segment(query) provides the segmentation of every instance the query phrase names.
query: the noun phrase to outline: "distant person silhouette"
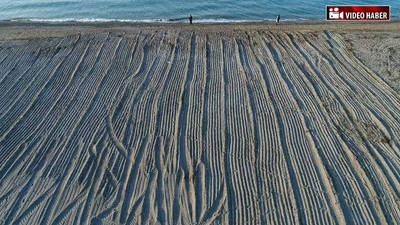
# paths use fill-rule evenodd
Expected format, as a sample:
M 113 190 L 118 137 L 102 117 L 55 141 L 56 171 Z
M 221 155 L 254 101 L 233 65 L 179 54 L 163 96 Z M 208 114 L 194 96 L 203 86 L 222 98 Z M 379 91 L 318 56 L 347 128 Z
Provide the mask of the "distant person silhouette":
M 280 15 L 278 14 L 276 18 L 276 24 L 278 24 L 280 20 Z
M 191 14 L 189 18 L 190 24 L 192 24 L 193 20 L 193 18 Z

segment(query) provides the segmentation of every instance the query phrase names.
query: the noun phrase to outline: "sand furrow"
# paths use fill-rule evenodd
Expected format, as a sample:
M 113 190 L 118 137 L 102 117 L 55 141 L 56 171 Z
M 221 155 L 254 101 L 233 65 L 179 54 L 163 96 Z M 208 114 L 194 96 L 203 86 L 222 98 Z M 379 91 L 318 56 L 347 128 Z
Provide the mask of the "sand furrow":
M 364 160 L 373 163 L 374 167 L 379 168 L 381 164 L 383 169 L 374 170 L 369 172 L 373 186 L 379 190 L 382 184 L 389 182 L 395 183 L 390 185 L 396 186 L 397 178 L 390 178 L 395 176 L 391 170 L 384 161 L 394 159 L 396 158 L 390 157 L 385 159 L 381 158 L 377 163 L 371 158 L 378 156 L 373 155 L 377 153 L 379 158 L 381 151 L 370 152 L 375 149 L 378 144 L 372 142 L 373 145 L 370 144 L 371 140 L 364 133 L 364 128 L 360 126 L 358 121 L 361 120 L 365 124 L 369 124 L 369 114 L 364 112 L 359 109 L 364 107 L 358 106 L 358 102 L 351 98 L 346 98 L 345 96 L 341 96 L 340 91 L 337 91 L 336 98 L 341 104 L 344 108 L 344 113 L 346 113 L 351 123 L 356 123 L 356 127 L 355 125 L 354 128 L 350 128 L 346 123 L 343 124 L 343 119 L 337 120 L 344 125 L 344 127 L 338 127 L 341 134 L 344 135 L 352 141 L 356 142 L 356 146 L 352 147 L 360 150 L 354 152 L 356 156 L 362 159 L 361 164 L 367 163 Z M 380 180 L 386 176 L 375 175 L 377 172 L 381 174 L 388 173 L 388 180 L 378 181 L 378 184 L 373 181 L 377 179 Z M 389 208 L 391 204 L 388 205 L 381 200 L 380 202 L 385 210 L 389 205 Z M 391 215 L 390 212 L 394 209 L 388 209 L 387 210 L 386 215 Z M 331 71 L 334 71 L 333 74 L 336 74 L 336 70 L 332 68 L 327 68 Z M 334 85 L 329 85 L 335 89 L 338 88 Z M 397 197 L 394 197 L 394 199 L 388 201 L 396 201 Z M 364 168 L 370 168 L 370 163 L 367 164 L 369 165 Z M 396 188 L 390 192 L 395 193 Z M 386 192 L 376 191 L 379 193 L 384 193 Z M 359 107 L 352 107 L 353 104 Z M 333 117 L 334 113 L 329 116 Z M 341 89 L 345 88 L 342 85 Z M 355 134 L 352 132 L 356 132 Z
M 16 48 L 11 51 L 9 51 L 9 53 L 8 57 L 4 58 L 4 59 L 0 65 L 0 71 L 2 71 L 2 73 L 0 79 L 0 85 L 4 85 L 4 84 L 7 80 L 7 78 L 12 79 L 9 75 L 10 75 L 11 71 L 13 71 L 15 69 L 16 65 L 18 65 L 22 57 L 21 56 L 25 55 L 27 50 L 29 49 L 28 46 L 26 46 L 22 47 Z
M 233 193 L 227 198 L 232 198 L 235 205 L 245 205 L 249 207 L 241 209 L 244 211 L 238 213 L 242 218 L 236 216 L 235 223 L 243 223 L 246 221 L 249 223 L 260 223 L 260 218 L 256 215 L 259 210 L 256 197 L 257 187 L 257 178 L 254 170 L 255 158 L 254 151 L 255 153 L 254 145 L 251 143 L 254 136 L 254 127 L 251 126 L 253 118 L 249 104 L 249 97 L 244 78 L 244 74 L 241 68 L 238 56 L 239 54 L 237 42 L 223 41 L 224 73 L 225 97 L 227 112 L 225 113 L 227 126 L 225 135 L 229 136 L 230 146 L 224 153 L 227 154 L 229 170 L 232 171 L 230 179 L 233 186 Z M 253 196 L 251 198 L 244 196 Z
M 337 150 L 345 151 L 341 149 L 340 143 L 346 142 L 343 140 L 336 140 L 334 133 L 329 131 L 327 128 L 332 125 L 329 120 L 325 120 L 323 110 L 316 114 L 314 113 L 315 109 L 321 109 L 324 105 L 320 100 L 314 103 L 311 102 L 307 99 L 314 100 L 314 98 L 308 98 L 307 95 L 310 95 L 310 89 L 306 89 L 302 90 L 301 88 L 307 85 L 300 80 L 299 83 L 293 83 L 293 85 L 296 89 L 297 95 L 301 95 L 296 99 L 300 99 L 304 100 L 302 104 L 305 105 L 310 106 L 314 105 L 314 107 L 309 107 L 309 110 L 303 111 L 308 121 L 308 128 L 319 149 L 323 150 L 320 154 L 327 168 L 333 168 L 333 170 L 326 170 L 331 174 L 329 178 L 333 180 L 332 184 L 342 184 L 342 186 L 335 186 L 335 195 L 339 194 L 339 199 L 341 203 L 341 206 L 347 208 L 344 212 L 353 212 L 347 205 L 346 202 L 353 198 L 355 202 L 357 199 L 366 197 L 360 191 L 363 189 L 359 189 L 351 183 L 350 184 L 342 183 L 346 180 L 341 179 L 336 182 L 336 178 L 344 175 L 347 177 L 354 177 L 354 174 L 347 174 L 349 173 L 346 168 L 348 167 L 347 163 L 342 161 L 343 158 L 337 158 Z M 291 75 L 290 78 L 305 77 L 303 76 L 310 77 L 310 73 L 306 75 L 307 71 L 303 70 L 301 65 L 295 65 L 294 61 L 291 61 L 289 66 L 293 68 L 293 71 L 301 71 L 300 73 Z M 366 217 L 362 208 L 358 213 L 354 213 L 355 216 L 360 216 L 360 218 L 353 220 L 358 220 Z M 366 209 L 366 215 L 370 214 L 370 209 Z M 333 152 L 325 156 L 327 150 Z M 285 50 L 291 47 L 289 46 L 285 46 Z M 316 135 L 314 134 L 320 134 L 325 136 Z M 361 182 L 359 185 L 364 186 Z M 296 52 L 295 50 L 290 52 Z M 294 80 L 293 82 L 298 82 Z M 341 166 L 344 162 L 345 164 Z
M 352 149 L 352 144 L 350 143 L 339 134 L 334 131 L 336 137 L 332 141 L 337 142 L 333 146 L 332 153 L 327 153 L 328 166 L 329 164 L 336 169 L 338 174 L 332 177 L 333 179 L 340 178 L 338 182 L 343 184 L 344 189 L 338 188 L 334 188 L 342 191 L 338 191 L 339 198 L 345 201 L 344 207 L 349 207 L 347 202 L 359 201 L 358 199 L 363 199 L 367 198 L 367 201 L 373 209 L 372 203 L 374 197 L 365 191 L 372 187 L 365 186 L 365 174 L 358 162 L 354 160 L 354 155 L 350 153 L 355 150 Z M 306 63 L 305 67 L 302 71 L 305 76 L 301 77 L 307 77 L 310 83 L 307 82 L 314 95 L 318 95 L 317 100 L 316 107 L 319 105 L 323 111 L 320 113 L 327 114 L 327 118 L 328 118 L 333 110 L 338 112 L 338 116 L 342 113 L 336 102 L 332 101 L 328 98 L 331 94 L 321 82 L 317 78 L 315 73 L 320 74 L 315 68 L 315 65 Z M 323 129 L 329 132 L 327 128 L 335 126 L 335 123 L 329 119 L 325 119 L 325 121 L 321 123 L 316 121 L 311 124 L 320 125 L 319 129 Z M 356 217 L 352 220 L 359 221 L 366 217 L 365 215 L 360 215 L 354 211 L 357 207 L 363 205 L 356 205 L 356 208 L 350 208 L 345 211 L 355 215 Z M 298 54 L 303 54 L 303 56 L 307 61 L 309 59 L 293 40 L 292 43 L 299 50 Z M 336 158 L 337 150 L 341 149 L 343 147 L 344 158 Z M 321 140 L 322 142 L 320 148 L 326 150 L 330 149 L 322 144 L 327 140 Z M 341 164 L 342 159 L 346 159 L 345 165 L 341 166 L 343 162 Z M 342 178 L 343 175 L 348 178 L 355 177 L 348 180 Z M 345 184 L 352 180 L 357 182 L 353 184 L 351 183 Z M 319 133 L 315 130 L 311 129 L 310 132 Z M 359 171 L 363 172 L 353 173 L 352 170 Z M 354 168 L 351 170 L 347 169 L 349 166 Z M 355 191 L 360 193 L 359 194 L 351 193 Z M 336 161 L 329 162 L 334 159 Z M 358 197 L 361 193 L 362 197 Z M 316 117 L 309 115 L 313 118 Z
M 14 67 L 8 73 L 5 73 L 7 77 L 0 82 L 0 89 L 4 90 L 4 92 L 0 94 L 0 99 L 7 95 L 6 94 L 10 93 L 10 89 L 14 87 L 16 85 L 18 85 L 19 81 L 23 78 L 26 72 L 36 63 L 40 56 L 41 48 L 44 48 L 46 45 L 39 42 L 38 45 L 34 44 L 31 44 L 34 46 L 30 46 L 24 50 L 25 54 L 22 55 L 19 59 Z
M 74 48 L 70 46 L 76 43 L 77 39 L 63 39 L 61 45 L 65 45 L 69 46 L 60 51 L 53 57 L 43 66 L 43 63 L 38 71 L 35 71 L 35 75 L 39 75 L 35 79 L 28 83 L 23 91 L 19 92 L 17 97 L 14 98 L 12 103 L 8 105 L 7 109 L 0 117 L 2 121 L 0 133 L 2 135 L 0 140 L 4 138 L 6 130 L 8 129 L 18 121 L 17 118 L 25 113 L 33 103 L 44 87 L 50 79 L 55 79 L 51 77 L 53 76 L 65 60 L 71 53 Z M 24 101 L 19 101 L 20 99 L 24 99 Z
M 332 45 L 337 46 L 327 53 L 328 55 L 337 60 L 331 62 L 342 62 L 339 64 L 333 64 L 335 68 L 340 72 L 342 78 L 355 94 L 352 98 L 362 98 L 366 101 L 362 103 L 364 107 L 366 107 L 374 114 L 378 116 L 377 118 L 382 118 L 384 122 L 390 124 L 386 128 L 396 134 L 392 138 L 394 142 L 398 145 L 397 135 L 400 130 L 399 126 L 399 122 L 397 119 L 399 116 L 399 107 L 400 105 L 398 96 L 388 87 L 384 83 L 378 82 L 372 83 L 366 77 L 374 76 L 369 73 L 365 72 L 364 67 L 361 63 L 354 61 L 355 57 L 350 55 L 342 49 L 346 47 L 343 43 L 342 45 Z M 350 71 L 352 71 L 355 70 L 362 76 L 354 76 Z M 327 48 L 322 45 L 321 49 Z M 328 43 L 332 46 L 328 39 Z
M 62 118 L 57 124 L 62 124 L 67 130 L 62 130 L 58 129 L 57 130 L 58 126 L 54 126 L 53 135 L 62 136 L 66 136 L 66 142 L 71 141 L 70 139 L 74 137 L 74 133 L 78 132 L 79 127 L 87 117 L 86 115 L 89 113 L 89 109 L 91 104 L 96 97 L 97 90 L 99 90 L 101 83 L 104 79 L 113 57 L 110 58 L 105 56 L 108 54 L 114 55 L 119 42 L 118 40 L 112 40 L 111 43 L 105 46 L 100 51 L 95 63 L 97 66 L 92 68 L 94 69 L 90 71 L 90 74 L 82 85 L 80 90 L 74 97 L 75 104 L 69 105 L 69 109 Z M 54 167 L 48 169 L 49 176 L 53 176 L 58 173 L 56 171 L 61 169 L 64 162 L 69 159 L 70 152 L 68 150 L 60 154 L 68 157 L 59 157 L 57 160 L 58 163 L 54 162 Z M 63 147 L 68 149 L 67 145 Z M 89 145 L 89 142 L 84 144 Z M 102 123 L 104 127 L 105 122 Z M 98 127 L 94 127 L 95 129 Z
M 298 209 L 303 213 L 303 222 L 308 223 L 332 223 L 337 219 L 332 215 L 335 211 L 332 212 L 327 205 L 329 200 L 333 201 L 329 196 L 329 185 L 326 177 L 320 177 L 325 175 L 322 165 L 315 150 L 315 145 L 304 131 L 304 118 L 296 100 L 292 93 L 292 87 L 290 87 L 287 81 L 288 74 L 284 67 L 287 62 L 286 56 L 277 51 L 278 46 L 276 46 L 273 37 L 264 41 L 268 56 L 273 59 L 271 63 L 274 67 L 276 73 L 271 73 L 271 81 L 275 85 L 270 87 L 272 90 L 277 89 L 275 94 L 279 102 L 276 103 L 280 112 L 283 116 L 282 129 L 286 132 L 282 133 L 286 137 L 286 141 L 291 140 L 285 144 L 287 145 L 292 162 L 291 163 L 298 176 L 296 177 L 298 184 L 298 191 L 301 199 L 305 198 L 302 204 L 307 205 L 308 210 Z M 300 150 L 297 152 L 292 152 L 289 150 L 295 147 Z M 313 180 L 320 180 L 323 181 L 319 184 L 314 183 Z M 310 162 L 310 164 L 302 164 L 298 161 L 303 161 Z M 290 133 L 288 130 L 288 125 L 292 123 Z M 320 192 L 320 195 L 313 195 L 314 191 Z M 281 75 L 275 78 L 276 74 Z M 281 102 L 285 102 L 284 106 Z M 288 113 L 291 117 L 287 117 Z M 314 210 L 319 209 L 318 212 Z M 302 219 L 300 216 L 300 222 Z
M 65 92 L 56 103 L 52 109 L 41 122 L 37 125 L 34 133 L 30 135 L 19 135 L 21 136 L 13 135 L 17 138 L 24 140 L 28 140 L 36 138 L 36 135 L 47 133 L 54 130 L 53 128 L 56 127 L 57 123 L 68 110 L 64 109 L 69 107 L 73 102 L 74 98 L 77 94 L 81 86 L 85 81 L 91 70 L 95 64 L 96 59 L 100 51 L 102 44 L 97 41 L 89 46 L 87 53 L 76 72 L 76 73 Z M 19 134 L 19 131 L 14 133 Z
M 260 48 L 258 44 L 260 40 L 254 34 L 250 34 L 247 38 L 243 38 L 240 42 L 240 54 L 242 63 L 247 79 L 247 85 L 252 101 L 252 109 L 254 116 L 256 160 L 256 173 L 258 173 L 258 188 L 259 190 L 258 199 L 260 206 L 262 223 L 296 223 L 297 212 L 293 210 L 294 201 L 290 184 L 287 180 L 287 166 L 282 164 L 283 168 L 277 168 L 273 166 L 276 163 L 282 163 L 283 156 L 281 152 L 281 147 L 279 141 L 279 134 L 276 129 L 277 125 L 276 117 L 272 112 L 274 111 L 264 78 L 265 71 L 263 71 L 255 53 Z M 251 48 L 249 43 L 255 43 L 255 49 Z
M 159 90 L 159 88 L 154 88 L 154 85 L 164 84 L 166 76 L 165 73 L 169 74 L 168 73 L 170 67 L 165 66 L 167 63 L 163 60 L 167 60 L 167 53 L 163 59 L 158 62 L 157 67 L 154 68 L 154 74 L 163 74 L 159 76 L 165 79 L 163 80 L 151 79 L 147 85 L 143 91 L 142 96 L 135 101 L 137 101 L 137 105 L 134 103 L 133 107 L 137 107 L 136 112 L 139 113 L 132 116 L 134 118 L 145 118 L 147 114 L 139 114 L 144 111 L 142 111 L 141 107 L 147 107 L 142 105 L 152 104 L 153 98 L 157 99 L 157 94 L 150 92 L 154 90 Z M 120 201 L 123 201 L 121 216 L 121 222 L 125 222 L 127 218 L 127 214 L 129 207 L 131 204 L 132 198 L 138 198 L 133 191 L 135 188 L 137 192 L 141 188 L 139 187 L 141 180 L 144 171 L 138 171 L 140 164 L 136 163 L 135 164 L 136 167 L 129 176 L 130 170 L 128 176 L 130 181 L 129 186 L 127 190 L 127 195 L 124 200 L 123 196 Z M 137 154 L 138 158 L 140 155 L 141 161 L 146 162 L 148 157 L 150 156 L 147 150 L 149 148 L 145 147 L 138 153 L 132 152 L 132 155 Z M 152 143 L 154 139 L 154 135 L 146 137 L 148 144 Z M 150 79 L 152 74 L 150 69 L 148 77 Z M 174 54 L 169 55 L 173 60 Z M 134 124 L 136 125 L 135 129 L 137 129 L 138 124 Z M 132 139 L 132 141 L 138 142 L 136 140 Z M 155 132 L 150 132 L 152 135 Z M 162 73 L 163 70 L 167 72 Z M 161 48 L 160 51 L 164 51 Z M 153 119 L 149 121 L 155 121 Z M 148 128 L 148 125 L 145 127 Z
M 209 166 L 208 176 L 209 178 L 206 182 L 206 187 L 208 195 L 206 200 L 207 202 L 207 206 L 211 206 L 216 200 L 218 191 L 225 185 L 230 182 L 226 180 L 227 173 L 226 170 L 227 164 L 225 164 L 227 159 L 223 157 L 226 156 L 222 151 L 226 146 L 227 141 L 223 132 L 222 132 L 225 128 L 225 117 L 224 100 L 225 96 L 223 90 L 224 90 L 224 86 L 222 50 L 222 43 L 219 36 L 212 36 L 208 35 L 206 44 L 206 69 L 207 67 L 205 98 L 206 105 L 204 105 L 204 110 L 207 114 L 206 120 L 203 116 L 203 134 L 203 139 L 204 143 L 203 148 L 208 150 L 203 153 L 203 159 L 205 164 Z M 230 220 L 233 217 L 229 214 Z M 228 218 L 221 218 L 222 221 Z M 224 163 L 221 162 L 223 159 Z
M 46 117 L 53 109 L 63 95 L 66 90 L 70 87 L 70 84 L 76 74 L 77 70 L 79 69 L 83 59 L 86 55 L 89 46 L 84 40 L 82 44 L 78 43 L 79 47 L 75 57 L 69 59 L 62 65 L 66 65 L 65 67 L 61 67 L 57 72 L 59 73 L 52 76 L 56 77 L 60 77 L 60 79 L 48 82 L 44 88 L 47 92 L 44 94 L 39 94 L 38 99 L 48 104 L 41 104 L 34 101 L 33 105 L 25 115 L 19 117 L 18 123 L 16 123 L 11 129 L 10 127 L 8 131 L 21 137 L 27 136 L 26 127 L 38 127 L 43 122 Z M 64 74 L 62 73 L 70 74 L 70 76 L 61 76 L 58 74 Z M 12 136 L 7 139 L 12 140 Z M 20 124 L 23 124 L 22 128 Z M 8 133 L 6 131 L 5 135 Z
M 57 167 L 51 169 L 55 170 L 63 168 L 64 174 L 62 181 L 57 189 L 60 190 L 64 189 L 66 184 L 74 171 L 73 163 L 68 163 L 68 167 L 65 169 L 62 165 L 67 161 L 71 162 L 77 161 L 80 155 L 80 151 L 74 151 L 70 152 L 67 150 L 63 152 L 66 157 L 59 158 L 55 161 L 57 165 Z M 80 126 L 84 120 L 80 120 L 77 126 L 67 139 L 66 141 L 66 145 L 63 146 L 63 149 L 68 149 L 72 148 L 67 145 L 73 145 L 77 144 L 82 145 L 81 149 L 85 143 L 83 142 L 83 138 L 79 138 L 76 140 L 77 135 L 73 135 L 80 131 L 78 130 Z M 50 203 L 51 207 L 48 207 L 41 222 L 43 224 L 48 224 L 54 214 L 54 209 L 58 203 L 60 195 L 57 191 L 57 195 L 53 197 L 52 201 Z M 120 40 L 116 40 L 115 45 L 111 45 L 110 50 L 116 51 L 119 45 Z M 85 114 L 89 113 L 87 110 Z M 113 57 L 109 60 L 112 61 Z M 88 118 L 87 116 L 82 118 Z M 93 97 L 96 98 L 96 96 Z M 113 55 L 115 54 L 110 54 Z
M 64 35 L 52 38 L 29 38 L 25 40 L 1 40 L 0 48 L 0 223 L 5 224 L 395 224 L 400 223 L 400 128 L 399 119 L 400 99 L 385 77 L 355 56 L 347 38 L 353 37 L 333 31 L 288 30 L 281 24 L 267 31 L 263 26 L 254 25 L 254 31 L 242 25 L 197 25 L 181 28 L 177 25 L 134 26 L 101 28 L 96 23 L 88 32 Z M 398 46 L 390 42 L 374 45 L 375 50 Z

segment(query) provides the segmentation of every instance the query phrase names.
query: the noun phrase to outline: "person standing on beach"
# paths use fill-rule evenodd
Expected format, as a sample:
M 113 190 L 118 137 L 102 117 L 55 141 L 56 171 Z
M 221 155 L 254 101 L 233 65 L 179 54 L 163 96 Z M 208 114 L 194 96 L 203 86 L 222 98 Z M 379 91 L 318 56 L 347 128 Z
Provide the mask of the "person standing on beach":
M 278 24 L 280 20 L 280 14 L 278 14 L 276 18 L 276 24 Z
M 193 19 L 192 15 L 190 15 L 189 20 L 190 24 L 192 24 Z

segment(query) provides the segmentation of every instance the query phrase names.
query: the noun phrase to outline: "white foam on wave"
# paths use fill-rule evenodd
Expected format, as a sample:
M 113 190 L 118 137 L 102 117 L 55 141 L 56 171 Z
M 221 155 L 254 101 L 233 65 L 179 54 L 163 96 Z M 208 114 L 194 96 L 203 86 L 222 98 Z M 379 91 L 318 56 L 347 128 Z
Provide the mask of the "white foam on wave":
M 144 23 L 163 22 L 162 20 L 158 20 L 146 19 L 141 20 L 123 19 L 116 19 L 96 18 L 71 18 L 51 19 L 38 19 L 34 18 L 32 19 L 20 19 L 10 20 L 13 21 L 20 21 L 39 22 L 52 22 L 56 23 L 63 22 L 86 22 L 90 23 L 103 22 L 142 22 Z

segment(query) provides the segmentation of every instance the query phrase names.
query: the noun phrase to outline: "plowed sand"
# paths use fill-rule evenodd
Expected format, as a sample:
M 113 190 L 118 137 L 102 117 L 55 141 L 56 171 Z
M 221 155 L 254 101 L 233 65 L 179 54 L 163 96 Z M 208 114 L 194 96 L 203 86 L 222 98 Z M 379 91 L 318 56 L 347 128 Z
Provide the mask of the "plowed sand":
M 337 23 L 265 24 L 186 25 L 128 24 L 45 24 L 0 22 L 0 224 L 272 224 L 400 224 L 400 105 L 399 86 L 400 22 L 380 23 Z

